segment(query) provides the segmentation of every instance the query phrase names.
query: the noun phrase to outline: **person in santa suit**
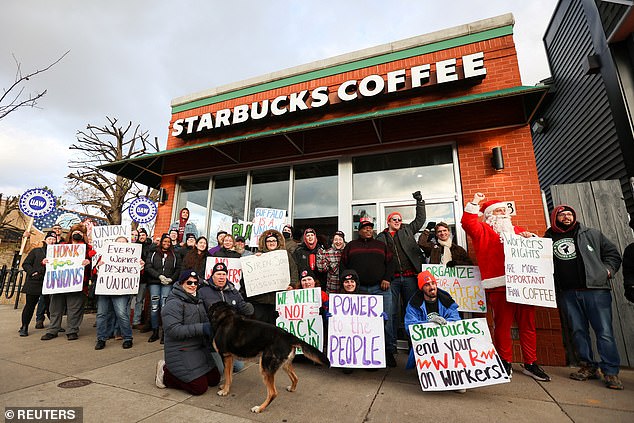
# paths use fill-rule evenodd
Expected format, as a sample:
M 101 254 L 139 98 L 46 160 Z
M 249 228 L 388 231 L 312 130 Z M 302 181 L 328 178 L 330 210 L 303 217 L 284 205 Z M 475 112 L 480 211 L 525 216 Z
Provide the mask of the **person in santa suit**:
M 517 322 L 524 364 L 521 371 L 539 381 L 551 381 L 550 376 L 537 364 L 536 349 L 535 306 L 507 302 L 506 298 L 504 249 L 501 237 L 501 233 L 509 233 L 528 238 L 536 235 L 512 224 L 507 202 L 496 200 L 485 201 L 485 196 L 481 193 L 476 193 L 472 202 L 468 203 L 461 220 L 462 227 L 472 240 L 474 246 L 483 284 L 487 295 L 487 303 L 493 311 L 494 329 L 494 343 L 510 378 L 512 374 L 512 345 L 511 328 L 514 318 Z M 479 211 L 484 215 L 484 221 L 479 220 Z

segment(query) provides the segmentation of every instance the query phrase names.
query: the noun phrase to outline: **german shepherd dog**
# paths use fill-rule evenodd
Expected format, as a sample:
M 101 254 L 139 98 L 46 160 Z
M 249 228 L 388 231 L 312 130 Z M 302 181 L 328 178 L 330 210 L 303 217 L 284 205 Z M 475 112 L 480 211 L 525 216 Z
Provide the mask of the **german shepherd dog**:
M 294 371 L 292 361 L 295 355 L 295 348 L 299 347 L 307 358 L 318 364 L 330 366 L 329 360 L 325 354 L 293 335 L 273 325 L 243 317 L 230 305 L 223 302 L 218 302 L 209 307 L 208 314 L 214 333 L 213 346 L 223 359 L 224 369 L 224 384 L 217 394 L 224 397 L 229 394 L 232 382 L 233 358 L 238 357 L 251 358 L 260 355 L 259 366 L 267 391 L 267 397 L 261 405 L 252 407 L 251 412 L 261 413 L 277 395 L 275 383 L 275 374 L 281 366 L 290 377 L 291 385 L 286 388 L 288 392 L 294 392 L 297 386 L 298 378 Z

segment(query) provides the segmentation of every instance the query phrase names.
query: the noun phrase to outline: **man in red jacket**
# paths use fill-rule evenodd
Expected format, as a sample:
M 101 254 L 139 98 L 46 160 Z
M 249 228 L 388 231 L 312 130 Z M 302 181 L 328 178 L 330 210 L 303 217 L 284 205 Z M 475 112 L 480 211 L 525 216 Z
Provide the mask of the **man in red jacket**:
M 472 202 L 467 204 L 461 221 L 464 231 L 471 237 L 475 251 L 482 278 L 482 282 L 487 294 L 487 302 L 493 311 L 494 327 L 494 343 L 508 373 L 512 376 L 512 349 L 511 326 L 514 319 L 517 321 L 524 363 L 522 372 L 540 381 L 550 381 L 550 378 L 537 363 L 536 351 L 535 306 L 507 302 L 506 297 L 505 274 L 505 260 L 503 244 L 501 237 L 501 233 L 509 233 L 519 235 L 527 238 L 535 235 L 522 228 L 513 225 L 506 203 L 498 200 L 489 200 L 481 204 L 485 199 L 484 193 L 476 193 Z M 478 212 L 482 212 L 484 216 L 484 221 L 480 221 Z

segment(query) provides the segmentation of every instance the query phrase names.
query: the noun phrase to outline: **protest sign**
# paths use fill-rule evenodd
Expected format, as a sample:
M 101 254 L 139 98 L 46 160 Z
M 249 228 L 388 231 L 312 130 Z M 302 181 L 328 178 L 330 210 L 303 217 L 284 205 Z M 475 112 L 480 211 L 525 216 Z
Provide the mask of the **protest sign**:
M 277 250 L 265 253 L 259 256 L 255 255 L 240 257 L 242 271 L 247 297 L 269 292 L 273 292 L 282 290 L 286 290 L 290 282 L 290 275 L 288 258 L 288 254 L 286 250 Z
M 85 260 L 86 248 L 86 244 L 58 244 L 47 246 L 46 250 L 47 256 L 46 270 L 42 290 L 42 294 L 46 295 L 53 294 L 81 291 L 83 287 L 84 275 L 84 267 L 81 263 Z
M 205 275 L 205 279 L 210 281 L 212 269 L 214 265 L 221 262 L 227 266 L 227 280 L 233 283 L 236 289 L 240 289 L 241 285 L 240 280 L 241 282 L 242 272 L 240 258 L 209 257 L 207 257 L 206 262 Z
M 246 222 L 239 219 L 238 223 L 233 223 L 231 227 L 231 234 L 233 235 L 234 239 L 239 236 L 244 237 L 247 245 L 249 245 L 252 232 L 253 226 L 252 222 Z
M 217 238 L 217 233 L 220 231 L 224 231 L 231 234 L 232 222 L 232 216 L 225 214 L 215 210 L 212 210 L 210 224 L 210 229 L 209 231 L 210 237 L 209 241 L 212 246 L 218 245 Z
M 503 233 L 502 237 L 504 244 L 506 291 L 506 298 L 509 302 L 553 308 L 557 308 L 554 283 L 554 273 L 552 240 L 548 238 L 541 238 L 537 237 L 525 238 L 517 235 Z
M 294 335 L 321 351 L 323 351 L 323 323 L 322 316 L 319 315 L 319 309 L 321 306 L 321 288 L 309 288 L 307 289 L 300 289 L 277 292 L 276 297 L 276 309 L 279 315 L 276 321 L 277 326 Z M 297 349 L 296 353 L 301 353 L 301 349 Z
M 448 292 L 459 306 L 459 311 L 466 312 L 475 312 L 482 313 L 486 312 L 486 300 L 485 291 L 482 285 L 481 280 L 480 271 L 478 266 L 463 266 L 447 267 L 443 265 L 431 265 L 423 264 L 422 271 L 428 270 L 436 279 L 438 288 Z
M 156 217 L 157 213 L 157 207 L 156 203 L 147 197 L 143 196 L 139 196 L 134 200 L 131 203 L 129 207 L 129 214 L 132 220 L 142 224 L 147 223 L 151 221 Z
M 22 213 L 33 218 L 39 218 L 50 214 L 55 208 L 56 204 L 56 200 L 52 193 L 46 189 L 34 188 L 26 191 L 20 196 L 19 203 L 19 208 Z
M 480 318 L 449 322 L 445 325 L 438 325 L 434 323 L 414 324 L 409 326 L 416 367 L 418 372 L 419 380 L 423 391 L 438 391 L 464 389 L 510 382 L 501 359 L 498 355 L 492 343 L 487 323 L 485 318 Z
M 102 264 L 99 265 L 95 290 L 95 295 L 117 295 L 138 294 L 141 267 L 140 262 L 142 248 L 142 244 L 107 241 L 103 247 L 103 253 L 101 257 Z
M 329 298 L 329 312 L 333 315 L 329 318 L 328 327 L 328 354 L 332 367 L 363 368 L 384 368 L 386 363 L 385 352 L 383 308 L 383 298 L 379 295 L 365 295 L 331 294 Z
M 249 246 L 254 247 L 258 247 L 259 236 L 265 231 L 269 229 L 274 229 L 281 232 L 285 224 L 286 214 L 286 210 L 265 208 L 256 208 L 253 220 L 253 224 Z
M 105 225 L 101 226 L 92 226 L 92 235 L 91 239 L 93 249 L 97 252 L 95 258 L 103 254 L 103 247 L 107 241 L 114 241 L 117 237 L 124 236 L 128 241 L 130 240 L 131 228 L 129 225 Z

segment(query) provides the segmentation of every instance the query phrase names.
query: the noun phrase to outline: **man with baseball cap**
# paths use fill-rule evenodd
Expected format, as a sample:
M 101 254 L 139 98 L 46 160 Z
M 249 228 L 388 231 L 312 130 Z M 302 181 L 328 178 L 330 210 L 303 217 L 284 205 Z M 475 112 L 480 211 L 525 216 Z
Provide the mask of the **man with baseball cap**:
M 426 219 L 425 203 L 419 190 L 411 194 L 416 201 L 416 212 L 414 220 L 408 224 L 403 222 L 402 215 L 397 211 L 390 213 L 387 218 L 387 228 L 377 235 L 376 239 L 388 245 L 393 255 L 394 272 L 389 283 L 389 287 L 392 298 L 392 309 L 387 311 L 390 315 L 392 326 L 387 334 L 390 351 L 396 351 L 396 335 L 398 330 L 401 300 L 405 303 L 417 292 L 416 274 L 420 271 L 425 258 L 414 237 L 423 225 Z
M 374 223 L 368 218 L 361 218 L 358 229 L 358 239 L 350 241 L 342 251 L 341 270 L 354 269 L 359 277 L 359 294 L 381 295 L 383 299 L 383 309 L 387 314 L 384 329 L 386 334 L 385 338 L 386 358 L 388 367 L 396 367 L 396 361 L 393 355 L 396 351 L 393 345 L 388 343 L 388 332 L 392 329 L 389 313 L 391 309 L 392 296 L 389 289 L 391 277 L 393 273 L 392 252 L 386 244 L 373 238 Z
M 472 202 L 467 204 L 461 222 L 463 229 L 472 239 L 482 279 L 482 284 L 486 291 L 487 297 L 487 303 L 493 311 L 494 329 L 494 344 L 502 360 L 508 375 L 512 376 L 512 361 L 513 357 L 511 329 L 514 318 L 518 324 L 520 343 L 524 362 L 522 372 L 540 381 L 551 381 L 550 377 L 537 363 L 535 317 L 535 306 L 508 302 L 506 298 L 505 273 L 505 257 L 501 234 L 505 233 L 518 235 L 528 238 L 536 235 L 512 224 L 509 210 L 505 201 L 495 200 L 484 201 L 486 197 L 481 193 L 476 193 Z M 478 212 L 483 213 L 484 221 L 480 221 Z

